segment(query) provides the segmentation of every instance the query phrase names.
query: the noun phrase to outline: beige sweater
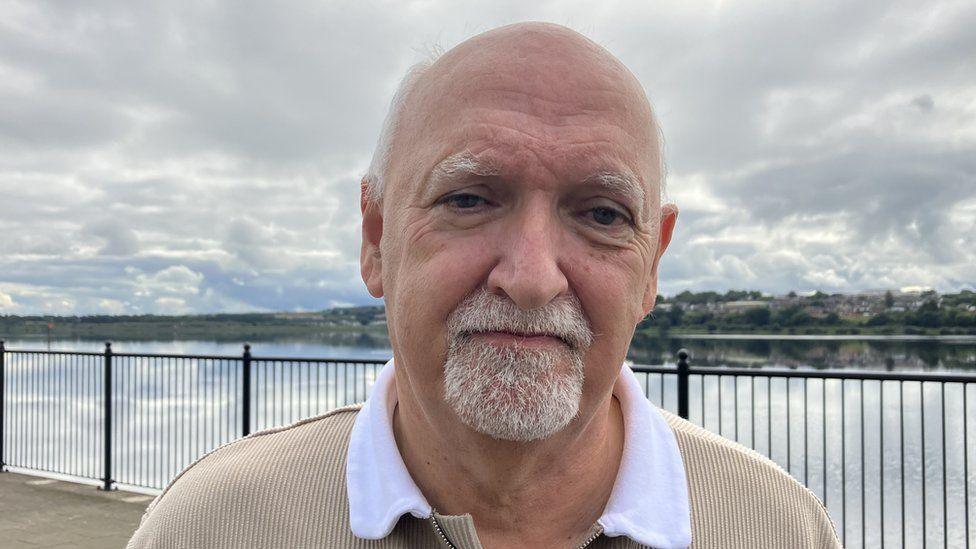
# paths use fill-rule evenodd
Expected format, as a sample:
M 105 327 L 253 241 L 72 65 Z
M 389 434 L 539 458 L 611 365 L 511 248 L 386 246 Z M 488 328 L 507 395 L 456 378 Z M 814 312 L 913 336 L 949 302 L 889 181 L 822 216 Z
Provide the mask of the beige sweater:
M 127 549 L 251 548 L 369 548 L 446 547 L 431 521 L 407 515 L 401 518 L 393 532 L 383 540 L 362 540 L 350 532 L 345 477 L 347 447 L 353 424 L 361 405 L 353 405 L 288 426 L 256 433 L 228 444 L 203 457 L 180 473 L 150 506 Z M 693 548 L 831 548 L 840 546 L 824 507 L 814 494 L 765 457 L 662 410 L 675 433 L 686 468 L 691 508 Z M 471 515 L 451 516 L 435 515 L 437 523 L 454 547 L 481 548 Z M 599 536 L 588 548 L 631 548 L 640 546 L 628 538 Z

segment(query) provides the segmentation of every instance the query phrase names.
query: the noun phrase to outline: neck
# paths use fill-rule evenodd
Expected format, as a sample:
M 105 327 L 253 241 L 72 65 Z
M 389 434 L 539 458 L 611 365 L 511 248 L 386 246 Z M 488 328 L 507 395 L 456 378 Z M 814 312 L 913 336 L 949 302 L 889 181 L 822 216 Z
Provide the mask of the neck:
M 394 432 L 399 449 L 409 473 L 431 505 L 443 514 L 471 514 L 482 543 L 486 548 L 518 546 L 545 547 L 566 547 L 582 540 L 603 512 L 613 487 L 623 449 L 623 420 L 619 402 L 610 394 L 594 405 L 589 415 L 582 412 L 562 431 L 544 440 L 522 443 L 496 440 L 471 430 L 459 422 L 448 408 L 427 414 L 413 399 L 403 398 L 394 410 Z M 409 398 L 409 390 L 399 394 Z

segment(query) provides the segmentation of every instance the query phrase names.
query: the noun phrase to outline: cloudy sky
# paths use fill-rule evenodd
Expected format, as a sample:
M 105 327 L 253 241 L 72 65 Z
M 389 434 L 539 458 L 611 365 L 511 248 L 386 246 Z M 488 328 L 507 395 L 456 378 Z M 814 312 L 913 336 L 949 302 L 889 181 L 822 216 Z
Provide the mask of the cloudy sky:
M 659 114 L 667 140 L 670 197 L 682 209 L 677 232 L 662 266 L 661 292 L 738 289 L 851 291 L 921 285 L 951 292 L 976 285 L 976 31 L 976 5 L 970 1 L 890 2 L 813 1 L 807 2 L 532 2 L 501 0 L 472 5 L 443 0 L 380 3 L 347 1 L 29 2 L 0 1 L 0 314 L 171 313 L 266 310 L 313 310 L 345 304 L 372 303 L 358 275 L 358 181 L 368 162 L 388 101 L 403 71 L 433 44 L 449 47 L 476 33 L 517 20 L 544 20 L 568 25 L 604 45 L 638 75 Z

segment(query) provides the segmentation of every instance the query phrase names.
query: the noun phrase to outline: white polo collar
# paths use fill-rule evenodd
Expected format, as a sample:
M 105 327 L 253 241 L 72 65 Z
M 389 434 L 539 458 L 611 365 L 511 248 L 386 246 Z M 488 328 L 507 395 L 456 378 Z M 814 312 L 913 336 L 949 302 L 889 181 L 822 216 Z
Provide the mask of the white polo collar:
M 661 549 L 684 548 L 691 544 L 691 521 L 685 470 L 674 433 L 656 406 L 647 400 L 635 375 L 625 363 L 621 370 L 613 390 L 621 405 L 624 420 L 625 442 L 617 477 L 604 513 L 598 520 L 606 536 L 626 536 L 641 544 Z M 373 387 L 371 395 L 358 414 L 351 435 L 347 459 L 347 484 L 352 532 L 359 538 L 380 539 L 390 534 L 400 517 L 407 513 L 419 518 L 430 518 L 432 508 L 407 471 L 395 441 L 392 424 L 393 412 L 397 399 L 393 359 L 381 371 Z

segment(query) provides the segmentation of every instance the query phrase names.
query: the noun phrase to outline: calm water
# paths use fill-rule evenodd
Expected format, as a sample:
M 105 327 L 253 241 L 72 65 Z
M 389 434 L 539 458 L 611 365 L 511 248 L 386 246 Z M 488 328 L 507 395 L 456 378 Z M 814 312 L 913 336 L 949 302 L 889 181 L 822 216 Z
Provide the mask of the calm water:
M 638 336 L 633 340 L 628 357 L 638 364 L 671 364 L 677 350 L 683 347 L 690 351 L 695 365 L 708 366 L 878 370 L 901 371 L 945 371 L 976 372 L 976 336 L 943 336 L 926 338 L 914 336 L 801 336 L 707 335 L 661 338 Z M 366 334 L 342 333 L 321 338 L 285 339 L 252 342 L 252 355 L 259 356 L 304 357 L 363 359 L 385 359 L 392 355 L 387 338 Z M 114 352 L 238 355 L 243 351 L 240 343 L 204 341 L 171 340 L 167 341 L 118 341 L 113 343 Z M 104 348 L 102 340 L 60 340 L 50 341 L 50 349 L 100 351 Z M 7 341 L 7 347 L 13 349 L 48 349 L 48 341 L 43 339 L 16 339 Z
M 964 546 L 967 535 L 976 540 L 976 412 L 976 384 L 958 384 L 799 380 L 692 375 L 689 380 L 690 420 L 768 456 L 823 499 L 848 548 L 881 546 L 901 547 L 903 516 L 906 546 Z M 114 363 L 114 479 L 131 487 L 159 488 L 196 457 L 240 435 L 240 363 L 235 361 L 144 359 L 118 356 Z M 50 360 L 7 354 L 6 452 L 9 463 L 97 478 L 101 470 L 101 358 Z M 635 339 L 628 355 L 639 364 L 672 364 L 677 348 L 688 348 L 695 364 L 709 366 L 976 372 L 976 338 L 820 337 L 765 338 L 730 336 Z M 379 367 L 347 365 L 285 364 L 266 360 L 253 366 L 252 420 L 255 430 L 290 423 L 366 397 Z M 362 334 L 338 334 L 318 340 L 252 341 L 253 356 L 386 359 L 391 353 L 386 340 Z M 113 343 L 115 353 L 132 352 L 239 356 L 243 348 L 235 343 L 196 341 L 122 341 Z M 677 406 L 675 375 L 637 374 L 650 400 L 674 412 Z M 102 351 L 101 341 L 59 340 L 49 343 L 53 350 Z M 47 340 L 7 340 L 7 349 L 47 349 Z

